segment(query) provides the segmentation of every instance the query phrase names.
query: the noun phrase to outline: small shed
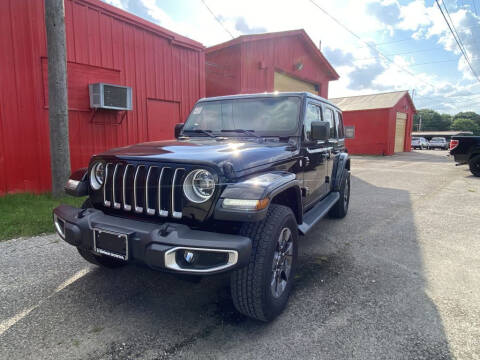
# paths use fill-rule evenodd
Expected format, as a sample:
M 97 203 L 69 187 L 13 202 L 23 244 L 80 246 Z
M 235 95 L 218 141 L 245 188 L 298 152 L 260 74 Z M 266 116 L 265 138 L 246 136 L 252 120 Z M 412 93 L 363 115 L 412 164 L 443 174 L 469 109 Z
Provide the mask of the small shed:
M 334 69 L 304 30 L 300 29 L 289 31 L 241 36 L 232 40 L 206 49 L 206 92 L 208 97 L 244 93 L 251 93 L 281 91 L 306 91 L 328 98 L 328 81 L 337 80 L 339 76 Z
M 174 124 L 185 120 L 196 100 L 205 96 L 205 61 L 203 45 L 98 0 L 64 0 L 66 33 L 70 151 L 72 170 L 86 166 L 92 154 L 102 152 L 109 148 L 147 141 L 174 138 Z M 0 4 L 0 115 L 0 193 L 23 191 L 48 192 L 51 188 L 48 107 L 47 54 L 44 16 L 44 1 L 2 0 Z M 105 110 L 95 111 L 90 107 L 89 84 L 102 83 L 129 86 L 132 90 L 132 110 L 124 111 Z
M 416 110 L 408 91 L 396 91 L 392 92 L 328 99 L 342 109 L 346 136 L 346 145 L 349 152 L 355 154 L 391 155 L 397 152 L 410 152 L 413 117 Z

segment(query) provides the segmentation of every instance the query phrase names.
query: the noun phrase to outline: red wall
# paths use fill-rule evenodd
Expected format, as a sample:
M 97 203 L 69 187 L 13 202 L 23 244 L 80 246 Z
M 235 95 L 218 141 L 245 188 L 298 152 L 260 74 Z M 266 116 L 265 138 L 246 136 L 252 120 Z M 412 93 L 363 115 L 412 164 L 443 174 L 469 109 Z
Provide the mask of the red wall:
M 393 108 L 353 111 L 343 111 L 344 126 L 355 126 L 355 139 L 346 139 L 346 145 L 349 152 L 353 154 L 394 155 L 396 122 L 396 112 L 407 112 L 406 133 L 404 147 L 404 151 L 407 152 L 411 150 L 411 138 L 414 110 L 407 96 L 404 96 Z
M 199 44 L 156 26 L 97 0 L 65 0 L 67 43 L 70 142 L 72 170 L 87 165 L 91 155 L 111 148 L 153 139 L 169 138 L 173 137 L 172 123 L 185 120 L 191 108 L 197 99 L 205 96 L 205 67 L 203 47 Z M 43 1 L 17 0 L 1 0 L 0 8 L 0 98 L 0 193 L 19 191 L 49 191 L 51 186 L 50 169 L 48 112 L 47 59 Z M 99 112 L 94 116 L 89 107 L 88 84 L 93 82 L 107 82 L 131 86 L 133 90 L 133 111 L 129 111 L 121 123 L 123 112 Z M 177 119 L 164 119 L 146 107 L 149 102 L 157 107 L 163 105 L 159 112 L 179 117 Z M 162 122 L 163 126 L 150 122 Z
M 355 126 L 355 137 L 352 139 L 346 139 L 346 146 L 349 152 L 353 154 L 364 154 L 385 155 L 389 154 L 389 139 L 388 135 L 389 131 L 389 123 L 390 109 L 377 109 L 375 110 L 345 111 L 343 113 L 344 126 Z
M 240 66 L 241 54 L 241 45 L 235 45 L 235 46 L 224 48 L 206 55 L 206 92 L 208 97 L 219 96 L 224 95 L 237 94 L 241 92 Z
M 241 93 L 273 92 L 274 88 L 274 72 L 279 70 L 287 74 L 309 82 L 319 84 L 319 96 L 328 98 L 328 70 L 319 64 L 307 48 L 303 40 L 298 36 L 282 36 L 259 40 L 249 41 L 212 51 L 207 51 L 206 58 L 207 90 L 207 96 L 227 95 Z M 294 65 L 301 61 L 304 67 L 300 70 L 295 70 Z M 262 68 L 258 65 L 263 62 Z

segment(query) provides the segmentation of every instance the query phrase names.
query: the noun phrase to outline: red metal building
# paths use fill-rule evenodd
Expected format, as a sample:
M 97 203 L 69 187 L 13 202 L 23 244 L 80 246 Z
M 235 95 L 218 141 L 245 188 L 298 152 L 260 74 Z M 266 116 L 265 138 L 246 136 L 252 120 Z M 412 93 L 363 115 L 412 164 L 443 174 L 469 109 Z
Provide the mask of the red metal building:
M 303 29 L 283 32 L 241 36 L 230 41 L 206 49 L 206 90 L 207 96 L 214 96 L 247 93 L 282 91 L 308 91 L 328 99 L 328 83 L 332 80 L 336 80 L 340 77 Z
M 195 101 L 205 95 L 205 71 L 204 48 L 201 44 L 176 34 L 97 0 L 65 0 L 70 141 L 72 170 L 86 166 L 91 155 L 111 148 L 144 141 L 172 138 L 174 123 L 184 121 Z M 43 0 L 1 0 L 0 6 L 0 193 L 20 191 L 49 191 L 51 186 L 50 171 L 48 109 L 47 58 Z M 88 84 L 100 82 L 131 86 L 133 90 L 133 110 L 125 113 L 116 111 L 102 111 L 95 113 L 90 110 Z
M 342 109 L 346 135 L 350 134 L 354 137 L 346 140 L 346 145 L 349 152 L 353 154 L 362 154 L 391 155 L 397 152 L 405 152 L 410 151 L 411 145 L 411 136 L 413 120 L 413 116 L 416 110 L 408 91 L 398 91 L 378 94 L 328 99 Z

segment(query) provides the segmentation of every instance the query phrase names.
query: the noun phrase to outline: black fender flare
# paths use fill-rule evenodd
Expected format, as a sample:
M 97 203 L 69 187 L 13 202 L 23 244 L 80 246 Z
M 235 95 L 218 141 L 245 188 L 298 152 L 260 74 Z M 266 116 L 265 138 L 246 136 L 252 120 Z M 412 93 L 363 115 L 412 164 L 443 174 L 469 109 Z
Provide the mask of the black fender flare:
M 241 181 L 229 184 L 226 186 L 216 204 L 213 216 L 216 220 L 237 221 L 248 221 L 252 222 L 261 220 L 265 217 L 272 200 L 278 195 L 286 191 L 293 191 L 296 201 L 296 207 L 294 211 L 297 221 L 302 221 L 303 208 L 301 197 L 300 183 L 295 174 L 283 171 L 273 171 L 267 173 L 257 174 Z M 260 200 L 268 198 L 269 202 L 267 208 L 260 210 L 238 210 L 226 209 L 221 206 L 225 198 L 248 200 Z
M 65 192 L 72 196 L 79 197 L 88 196 L 88 168 L 82 168 L 75 171 L 71 174 L 64 187 Z
M 350 170 L 350 158 L 348 153 L 341 153 L 335 156 L 334 161 L 332 173 L 332 177 L 331 186 L 332 191 L 340 191 L 340 189 L 343 179 L 347 175 Z

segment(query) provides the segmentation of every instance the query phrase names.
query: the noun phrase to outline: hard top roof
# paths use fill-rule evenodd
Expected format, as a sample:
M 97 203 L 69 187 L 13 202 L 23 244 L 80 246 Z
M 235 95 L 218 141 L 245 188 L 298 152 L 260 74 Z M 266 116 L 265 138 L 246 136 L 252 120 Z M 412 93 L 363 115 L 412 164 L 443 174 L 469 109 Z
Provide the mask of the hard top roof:
M 241 94 L 221 96 L 200 99 L 198 102 L 214 101 L 225 100 L 230 100 L 246 98 L 272 97 L 280 97 L 295 96 L 304 98 L 307 97 L 314 100 L 318 101 L 323 102 L 331 106 L 340 111 L 342 110 L 336 105 L 330 101 L 324 98 L 309 92 L 262 92 L 264 93 Z

